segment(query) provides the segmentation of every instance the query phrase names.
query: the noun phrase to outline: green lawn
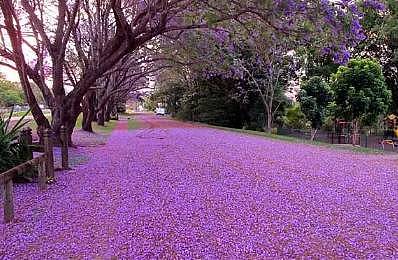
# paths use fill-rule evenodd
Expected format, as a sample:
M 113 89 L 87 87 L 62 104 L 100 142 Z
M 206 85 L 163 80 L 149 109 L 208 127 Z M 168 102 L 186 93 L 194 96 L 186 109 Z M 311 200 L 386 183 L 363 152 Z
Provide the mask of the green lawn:
M 134 130 L 139 128 L 140 126 L 139 122 L 132 117 L 130 117 L 130 119 L 128 121 L 128 129 L 129 131 Z
M 116 127 L 117 121 L 112 120 L 108 122 L 105 122 L 105 126 L 100 126 L 95 122 L 92 123 L 93 130 L 95 133 L 104 134 L 110 134 L 114 129 Z M 80 114 L 76 122 L 75 130 L 76 129 L 81 129 L 82 127 L 82 121 L 83 117 L 82 114 Z

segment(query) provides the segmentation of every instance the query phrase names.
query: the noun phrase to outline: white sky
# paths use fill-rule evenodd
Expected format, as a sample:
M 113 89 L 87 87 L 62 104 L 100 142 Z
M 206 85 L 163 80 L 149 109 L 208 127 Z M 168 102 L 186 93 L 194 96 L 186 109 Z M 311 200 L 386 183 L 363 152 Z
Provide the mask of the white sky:
M 6 79 L 13 82 L 17 82 L 21 81 L 19 79 L 18 73 L 16 71 L 4 66 L 0 66 L 0 73 L 4 75 L 5 75 Z

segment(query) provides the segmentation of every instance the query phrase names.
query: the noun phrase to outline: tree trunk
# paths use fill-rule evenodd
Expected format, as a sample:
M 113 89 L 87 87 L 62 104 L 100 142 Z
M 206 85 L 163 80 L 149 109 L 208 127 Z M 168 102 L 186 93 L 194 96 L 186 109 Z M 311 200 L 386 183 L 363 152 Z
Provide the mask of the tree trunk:
M 98 113 L 97 114 L 97 124 L 100 126 L 105 126 L 105 120 L 104 109 L 100 109 Z
M 88 132 L 93 132 L 92 124 L 93 120 L 93 117 L 91 115 L 90 109 L 86 108 L 83 105 L 83 111 L 82 126 L 82 130 Z
M 113 105 L 111 100 L 109 100 L 106 106 L 105 111 L 105 121 L 108 122 L 111 120 L 111 114 L 113 111 Z
M 311 141 L 314 141 L 315 137 L 317 133 L 318 129 L 314 128 L 316 129 L 311 129 Z
M 272 132 L 272 122 L 273 124 L 272 112 L 268 111 L 266 111 L 265 116 L 266 114 L 266 119 L 265 132 L 271 134 Z
M 52 117 L 52 124 L 51 122 L 52 127 L 54 144 L 59 146 L 61 143 L 60 134 L 60 130 L 62 125 L 66 127 L 68 136 L 68 143 L 73 146 L 72 138 L 73 130 L 75 126 L 78 117 L 81 112 L 81 108 L 80 103 L 71 97 L 63 99 L 65 100 L 62 106 L 58 106 L 51 109 Z
M 85 131 L 89 132 L 93 132 L 92 123 L 95 119 L 95 92 L 89 91 L 85 96 L 83 102 L 83 114 L 82 129 Z
M 14 53 L 13 62 L 15 63 L 17 70 L 27 103 L 28 103 L 31 109 L 32 114 L 38 126 L 38 130 L 40 138 L 42 141 L 41 134 L 43 130 L 50 127 L 49 121 L 47 120 L 38 104 L 33 92 L 28 76 L 27 70 L 28 66 L 26 63 L 24 54 L 22 49 L 22 45 L 23 41 L 22 34 L 18 22 L 14 26 L 13 13 L 13 6 L 12 1 L 1 1 L 0 5 L 4 18 L 5 28 L 9 34 L 10 40 Z

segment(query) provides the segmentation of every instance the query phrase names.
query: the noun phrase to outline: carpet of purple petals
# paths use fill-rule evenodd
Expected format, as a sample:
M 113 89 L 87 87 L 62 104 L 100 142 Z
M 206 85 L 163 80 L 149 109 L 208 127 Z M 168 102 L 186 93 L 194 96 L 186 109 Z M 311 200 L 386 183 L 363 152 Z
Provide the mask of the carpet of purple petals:
M 142 120 L 146 128 L 130 132 L 120 129 L 113 132 L 106 145 L 84 150 L 91 156 L 90 161 L 68 172 L 60 172 L 57 183 L 50 186 L 48 192 L 40 193 L 31 185 L 18 186 L 15 190 L 16 204 L 16 222 L 8 225 L 0 224 L 4 245 L 0 250 L 0 258 L 10 259 L 73 258 L 165 258 L 248 258 L 263 257 L 282 258 L 301 257 L 398 258 L 398 163 L 394 157 L 359 154 L 302 144 L 291 143 L 238 134 L 143 116 Z M 119 127 L 126 128 L 126 122 L 120 122 Z

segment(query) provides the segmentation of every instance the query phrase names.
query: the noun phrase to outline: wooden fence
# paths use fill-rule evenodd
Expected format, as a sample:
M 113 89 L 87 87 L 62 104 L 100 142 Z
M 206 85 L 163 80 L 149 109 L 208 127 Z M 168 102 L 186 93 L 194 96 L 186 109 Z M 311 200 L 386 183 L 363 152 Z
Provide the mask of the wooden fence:
M 43 144 L 34 144 L 32 141 L 32 130 L 29 128 L 24 128 L 20 134 L 20 141 L 25 143 L 28 145 L 29 153 L 29 160 L 9 170 L 0 174 L 0 185 L 2 189 L 4 214 L 4 222 L 7 223 L 11 222 L 14 218 L 13 186 L 13 178 L 17 175 L 25 172 L 33 167 L 37 167 L 38 171 L 38 186 L 40 191 L 45 191 L 47 188 L 47 184 L 48 180 L 55 180 L 52 133 L 51 130 L 45 130 L 43 134 Z M 65 126 L 61 130 L 61 146 L 62 168 L 67 169 L 69 168 L 68 157 L 68 140 Z M 35 151 L 41 154 L 34 158 L 33 157 Z

